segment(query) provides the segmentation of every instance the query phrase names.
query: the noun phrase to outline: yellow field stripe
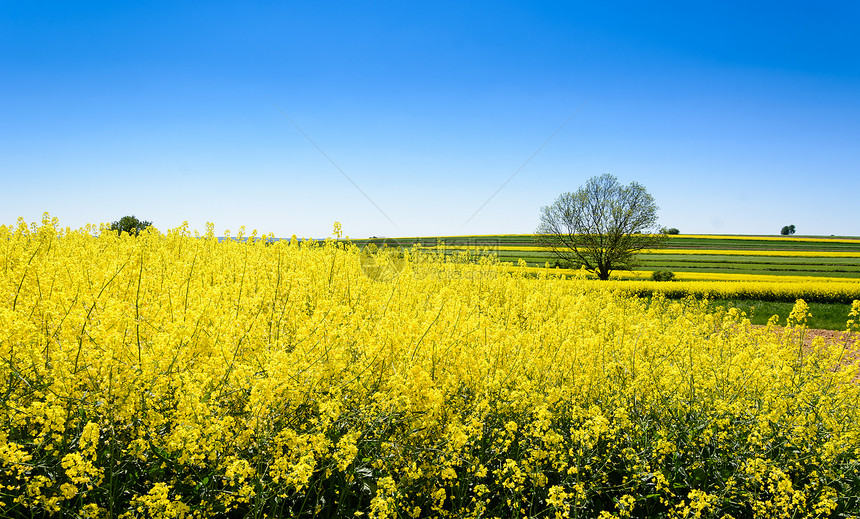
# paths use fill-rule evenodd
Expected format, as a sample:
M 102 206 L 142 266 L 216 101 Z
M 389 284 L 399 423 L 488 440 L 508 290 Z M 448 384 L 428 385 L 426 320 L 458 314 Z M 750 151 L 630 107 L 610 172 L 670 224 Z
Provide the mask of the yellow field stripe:
M 775 250 L 771 251 L 765 250 L 736 250 L 714 249 L 670 249 L 645 249 L 640 252 L 643 254 L 656 254 L 669 255 L 673 254 L 684 255 L 716 255 L 739 256 L 763 256 L 786 257 L 837 257 L 860 258 L 860 252 L 856 251 L 795 251 Z
M 679 280 L 691 280 L 742 281 L 795 283 L 802 282 L 843 283 L 851 283 L 860 285 L 860 278 L 821 277 L 813 276 L 777 275 L 755 274 L 715 273 L 692 272 L 675 272 L 675 278 Z M 638 278 L 645 278 L 650 279 L 651 272 L 636 272 Z
M 860 238 L 840 238 L 818 237 L 797 237 L 775 236 L 735 235 L 709 235 L 680 234 L 676 235 L 668 235 L 669 240 L 678 239 L 733 240 L 744 241 L 773 241 L 796 242 L 860 244 Z M 526 241 L 531 241 L 534 235 L 528 234 L 485 234 L 481 235 L 459 235 L 394 238 L 397 240 L 422 239 L 420 240 L 438 239 L 443 240 L 446 238 L 479 238 L 502 237 L 510 238 L 515 237 L 519 237 Z
M 755 241 L 774 241 L 797 242 L 832 243 L 841 243 L 860 244 L 860 239 L 844 238 L 831 238 L 823 237 L 819 238 L 807 237 L 790 237 L 782 236 L 778 237 L 774 236 L 735 235 L 695 235 L 679 234 L 677 235 L 668 235 L 669 239 L 684 238 L 724 240 Z
M 860 278 L 852 278 L 782 275 L 750 274 L 718 273 L 675 272 L 675 279 L 682 281 L 730 281 L 745 282 L 806 283 L 814 282 L 827 283 L 836 283 L 860 286 Z M 610 278 L 617 280 L 628 280 L 651 281 L 651 271 L 624 271 L 616 270 L 611 273 Z M 580 271 L 573 269 L 569 269 L 534 267 L 522 267 L 510 265 L 507 270 L 521 269 L 530 273 L 537 273 L 575 275 Z M 586 277 L 595 277 L 587 273 Z
M 642 249 L 641 254 L 668 255 L 674 254 L 681 255 L 704 255 L 727 256 L 760 256 L 783 257 L 817 257 L 840 258 L 860 258 L 860 251 L 781 251 L 747 250 L 703 249 Z M 437 250 L 466 251 L 489 253 L 500 251 L 546 252 L 552 252 L 550 247 L 534 246 L 480 245 L 475 246 L 457 245 L 444 245 L 420 246 L 421 249 Z

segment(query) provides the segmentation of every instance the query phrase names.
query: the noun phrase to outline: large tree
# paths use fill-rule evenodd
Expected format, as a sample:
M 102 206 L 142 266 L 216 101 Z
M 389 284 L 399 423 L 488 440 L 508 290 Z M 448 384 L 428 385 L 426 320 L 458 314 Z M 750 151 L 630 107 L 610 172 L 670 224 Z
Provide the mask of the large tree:
M 592 178 L 575 192 L 561 194 L 554 203 L 541 209 L 540 222 L 535 234 L 536 239 L 540 244 L 549 248 L 558 259 L 575 267 L 580 267 L 595 274 L 602 280 L 608 279 L 612 270 L 632 270 L 635 263 L 635 256 L 640 250 L 661 246 L 665 239 L 665 232 L 656 226 L 658 208 L 652 196 L 640 184 L 633 182 L 626 186 L 620 184 L 615 176 L 606 174 Z

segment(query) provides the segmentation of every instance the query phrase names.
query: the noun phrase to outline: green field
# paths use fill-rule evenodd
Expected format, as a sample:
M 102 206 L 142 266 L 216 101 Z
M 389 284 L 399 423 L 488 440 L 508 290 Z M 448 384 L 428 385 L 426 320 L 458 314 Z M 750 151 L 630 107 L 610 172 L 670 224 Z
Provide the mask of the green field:
M 860 239 L 848 237 L 833 237 L 798 236 L 784 238 L 741 236 L 699 237 L 698 236 L 670 236 L 661 254 L 639 254 L 637 270 L 726 274 L 781 275 L 848 278 L 860 279 Z M 367 243 L 387 244 L 408 247 L 418 244 L 424 247 L 439 247 L 447 253 L 454 253 L 463 247 L 473 247 L 485 254 L 496 254 L 501 262 L 516 262 L 522 258 L 529 266 L 541 267 L 546 264 L 555 265 L 556 259 L 550 252 L 532 250 L 536 245 L 531 235 L 492 235 L 488 236 L 417 237 L 385 239 L 352 240 L 361 246 Z M 855 255 L 855 257 L 786 256 L 778 254 L 795 254 L 800 252 Z M 672 254 L 673 250 L 701 250 L 702 254 Z M 749 254 L 735 255 L 714 254 L 715 251 L 749 252 Z M 520 247 L 523 249 L 503 250 L 511 247 Z
M 778 315 L 780 318 L 776 325 L 784 326 L 788 324 L 786 320 L 795 303 L 786 302 L 739 299 L 728 300 L 722 299 L 709 300 L 710 307 L 736 308 L 746 314 L 752 324 L 757 325 L 765 325 L 773 315 Z M 808 304 L 810 314 L 807 321 L 808 328 L 826 329 L 840 331 L 845 330 L 847 320 L 849 319 L 850 305 L 835 303 L 813 303 Z

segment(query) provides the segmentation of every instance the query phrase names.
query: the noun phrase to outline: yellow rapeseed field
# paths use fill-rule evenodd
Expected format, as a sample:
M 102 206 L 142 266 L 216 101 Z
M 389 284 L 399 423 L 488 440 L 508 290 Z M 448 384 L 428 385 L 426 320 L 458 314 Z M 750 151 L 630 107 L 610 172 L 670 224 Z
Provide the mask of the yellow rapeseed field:
M 563 517 L 857 517 L 860 499 L 860 389 L 854 381 L 860 369 L 841 344 L 800 347 L 807 307 L 799 300 L 790 318 L 793 333 L 780 335 L 752 326 L 736 311 L 711 312 L 698 300 L 640 299 L 604 284 L 504 268 L 489 257 L 474 265 L 435 253 L 369 252 L 336 241 L 275 241 L 242 231 L 235 239 L 217 240 L 211 226 L 199 237 L 183 226 L 163 234 L 151 229 L 136 237 L 109 231 L 105 226 L 70 231 L 46 216 L 41 223 L 0 227 L 0 516 L 127 517 Z M 860 320 L 860 302 L 853 303 L 852 319 Z
M 530 267 L 506 265 L 508 272 L 520 271 L 539 276 L 564 276 L 581 278 L 581 282 L 588 282 L 629 295 L 647 296 L 658 292 L 669 298 L 682 298 L 686 296 L 705 297 L 719 299 L 751 299 L 791 301 L 802 298 L 809 302 L 836 303 L 847 303 L 860 298 L 860 280 L 845 278 L 803 276 L 715 273 L 677 272 L 675 281 L 667 283 L 650 280 L 651 271 L 613 271 L 608 282 L 598 281 L 593 274 L 573 269 Z

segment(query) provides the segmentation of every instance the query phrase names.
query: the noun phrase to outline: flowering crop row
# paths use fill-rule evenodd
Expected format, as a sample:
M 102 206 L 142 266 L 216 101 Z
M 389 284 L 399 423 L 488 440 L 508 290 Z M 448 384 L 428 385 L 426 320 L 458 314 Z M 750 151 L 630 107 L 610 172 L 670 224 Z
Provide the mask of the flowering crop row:
M 136 238 L 100 228 L 63 230 L 48 217 L 40 224 L 0 228 L 0 516 L 135 517 L 677 517 L 855 517 L 860 505 L 860 389 L 853 381 L 859 369 L 840 348 L 817 343 L 808 351 L 798 347 L 807 308 L 800 300 L 791 316 L 793 334 L 778 335 L 752 327 L 734 310 L 710 312 L 702 301 L 633 298 L 606 285 L 506 269 L 488 259 L 469 265 L 449 256 L 380 251 L 374 254 L 335 242 L 272 241 L 255 236 L 219 241 L 211 230 L 199 238 L 183 227 L 162 234 L 150 229 Z M 860 302 L 854 302 L 852 318 L 860 318 Z
M 860 252 L 854 251 L 814 251 L 792 250 L 740 250 L 718 249 L 681 249 L 663 248 L 661 249 L 645 249 L 641 251 L 642 254 L 659 255 L 692 255 L 715 256 L 756 256 L 779 257 L 811 257 L 834 258 L 860 258 Z M 482 245 L 476 246 L 454 245 L 443 244 L 438 246 L 426 247 L 421 247 L 432 250 L 463 251 L 487 251 L 491 252 L 506 251 L 539 252 L 552 252 L 551 247 L 535 246 Z
M 667 236 L 669 242 L 694 239 L 729 241 L 762 241 L 779 242 L 795 244 L 800 243 L 843 244 L 860 244 L 860 239 L 854 238 L 805 237 L 791 236 L 793 237 L 777 236 L 733 235 L 707 235 L 680 234 Z M 450 240 L 457 242 L 464 239 L 468 240 L 500 238 L 520 238 L 524 243 L 533 240 L 533 235 L 527 234 L 495 234 L 493 235 L 460 235 L 440 236 L 436 238 L 443 240 Z M 402 242 L 420 238 L 401 238 Z
M 794 243 L 800 242 L 821 243 L 841 243 L 860 244 L 860 239 L 852 238 L 832 238 L 794 237 L 796 236 L 789 237 L 742 235 L 690 235 L 680 234 L 678 235 L 668 235 L 669 240 L 678 239 L 692 239 L 725 240 L 754 241 L 768 241 Z
M 737 299 L 753 299 L 767 301 L 785 301 L 792 302 L 800 298 L 810 302 L 831 303 L 847 303 L 860 298 L 860 282 L 828 282 L 812 281 L 794 282 L 754 281 L 687 281 L 683 280 L 669 283 L 646 280 L 615 283 L 618 290 L 624 294 L 641 296 L 659 294 L 671 298 L 681 298 L 689 296 L 700 298 Z
M 801 276 L 783 276 L 744 274 L 680 272 L 676 273 L 677 280 L 669 283 L 650 280 L 651 271 L 614 271 L 609 282 L 597 282 L 595 276 L 573 269 L 527 267 L 520 265 L 507 267 L 508 271 L 518 270 L 537 276 L 549 276 L 558 275 L 581 278 L 586 282 L 590 282 L 631 295 L 650 295 L 658 292 L 669 298 L 677 299 L 689 296 L 732 299 L 743 298 L 777 301 L 793 301 L 803 299 L 809 302 L 834 303 L 849 303 L 860 298 L 860 281 L 843 278 Z
M 791 275 L 751 274 L 722 273 L 718 272 L 710 273 L 706 272 L 678 272 L 675 279 L 690 281 L 696 280 L 721 281 L 766 282 L 784 286 L 789 283 L 800 284 L 795 299 L 804 297 L 805 292 L 801 289 L 811 284 L 832 287 L 844 293 L 845 297 L 853 299 L 852 295 L 860 295 L 860 279 L 853 278 L 814 276 Z M 633 271 L 633 278 L 650 278 L 651 272 L 645 271 Z
M 792 250 L 739 250 L 717 249 L 679 249 L 666 248 L 662 249 L 644 249 L 641 254 L 702 255 L 748 256 L 791 257 L 812 257 L 835 258 L 839 257 L 852 258 L 860 258 L 860 252 L 854 251 L 814 251 Z

